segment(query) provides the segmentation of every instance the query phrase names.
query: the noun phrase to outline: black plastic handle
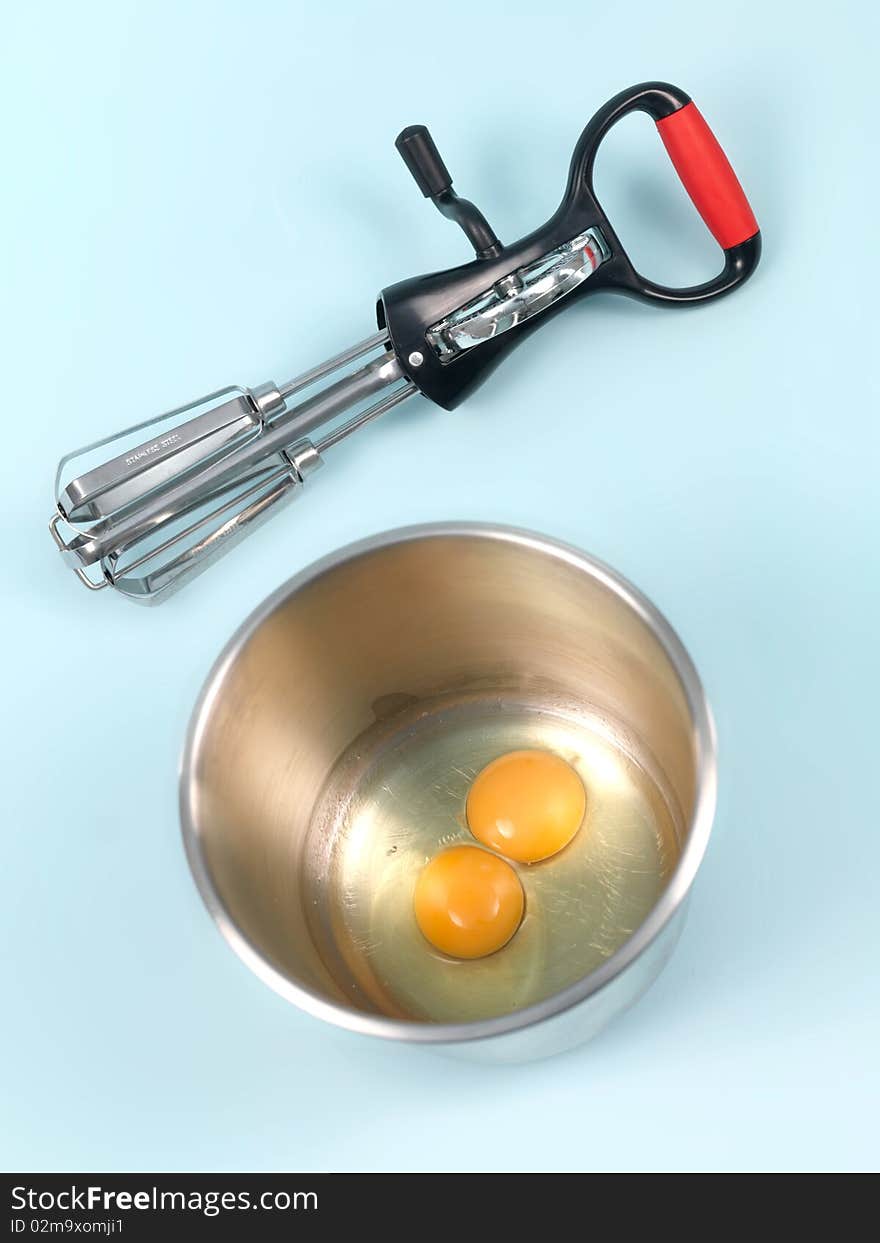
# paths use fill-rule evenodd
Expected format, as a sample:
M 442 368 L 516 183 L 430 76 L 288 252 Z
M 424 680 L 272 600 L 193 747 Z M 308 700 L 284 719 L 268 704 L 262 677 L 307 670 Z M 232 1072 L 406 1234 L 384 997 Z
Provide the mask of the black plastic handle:
M 473 244 L 478 258 L 462 266 L 400 282 L 382 291 L 376 312 L 381 327 L 386 327 L 403 369 L 424 394 L 445 408 L 453 408 L 492 371 L 503 356 L 532 331 L 581 298 L 607 288 L 660 305 L 690 305 L 714 299 L 731 291 L 751 275 L 760 258 L 761 240 L 756 221 L 726 157 L 688 95 L 669 83 L 645 82 L 620 93 L 603 106 L 584 128 L 573 153 L 565 192 L 557 210 L 543 226 L 509 246 L 502 246 L 479 210 L 455 194 L 449 172 L 425 126 L 410 126 L 398 137 L 397 146 L 423 194 L 461 226 Z M 592 181 L 597 148 L 612 127 L 625 116 L 636 111 L 646 112 L 654 121 L 683 184 L 724 252 L 724 267 L 714 279 L 694 287 L 672 288 L 654 283 L 637 273 L 596 197 Z M 591 227 L 600 231 L 610 253 L 587 280 L 541 312 L 455 356 L 441 359 L 426 340 L 426 331 L 457 310 L 489 292 L 499 281 L 567 244 Z
M 402 130 L 395 141 L 395 145 L 410 172 L 424 196 L 433 198 L 452 187 L 452 178 L 426 126 L 422 125 L 412 125 Z
M 460 226 L 471 243 L 479 260 L 496 257 L 502 252 L 501 244 L 482 213 L 472 202 L 459 197 L 452 188 L 452 179 L 428 129 L 423 125 L 414 125 L 403 129 L 395 141 L 395 145 L 423 195 L 430 198 L 442 213 Z

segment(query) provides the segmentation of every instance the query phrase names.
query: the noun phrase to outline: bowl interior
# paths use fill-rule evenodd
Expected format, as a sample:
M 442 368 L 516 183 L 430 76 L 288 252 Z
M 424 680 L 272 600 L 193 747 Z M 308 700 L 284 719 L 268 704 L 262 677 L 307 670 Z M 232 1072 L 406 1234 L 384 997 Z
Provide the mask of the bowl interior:
M 564 737 L 573 752 L 589 752 L 586 736 L 598 740 L 593 771 L 614 775 L 599 755 L 602 743 L 646 777 L 645 799 L 656 801 L 657 831 L 665 840 L 659 883 L 664 885 L 689 837 L 697 795 L 699 755 L 693 715 L 676 656 L 650 607 L 608 571 L 571 551 L 520 533 L 447 529 L 412 531 L 357 547 L 293 580 L 245 625 L 216 666 L 196 711 L 184 766 L 182 796 L 188 848 L 198 880 L 239 953 L 302 996 L 329 1006 L 328 1018 L 344 1010 L 439 1022 L 482 1018 L 519 1008 L 571 983 L 569 976 L 553 974 L 539 948 L 527 968 L 538 980 L 537 991 L 504 993 L 487 1009 L 434 1008 L 382 979 L 375 962 L 360 970 L 345 941 L 345 912 L 357 871 L 340 845 L 350 833 L 363 857 L 371 856 L 370 815 L 361 815 L 352 834 L 352 809 L 379 806 L 382 769 L 409 746 L 411 756 L 443 753 L 427 744 L 445 721 L 458 722 L 472 741 L 474 770 L 490 755 L 477 744 L 491 734 L 479 718 L 495 712 L 517 739 L 514 719 L 534 727 L 537 746 Z M 610 955 L 655 901 L 655 893 L 645 905 L 618 913 L 619 931 L 601 947 L 596 963 Z M 366 870 L 359 883 L 379 889 L 378 875 Z M 572 877 L 561 870 L 559 885 L 571 893 Z M 426 847 L 420 837 L 413 847 L 413 859 Z M 611 870 L 606 879 L 612 888 L 621 881 Z M 348 941 L 370 936 L 353 928 Z

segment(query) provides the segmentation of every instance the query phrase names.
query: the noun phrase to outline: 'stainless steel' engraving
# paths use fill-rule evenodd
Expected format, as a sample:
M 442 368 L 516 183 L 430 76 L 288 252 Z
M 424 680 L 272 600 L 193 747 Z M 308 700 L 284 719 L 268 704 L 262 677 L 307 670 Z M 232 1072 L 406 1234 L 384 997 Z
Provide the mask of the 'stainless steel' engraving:
M 125 457 L 124 461 L 126 465 L 133 465 L 140 460 L 151 456 L 179 442 L 182 436 L 177 432 L 173 432 L 136 452 Z

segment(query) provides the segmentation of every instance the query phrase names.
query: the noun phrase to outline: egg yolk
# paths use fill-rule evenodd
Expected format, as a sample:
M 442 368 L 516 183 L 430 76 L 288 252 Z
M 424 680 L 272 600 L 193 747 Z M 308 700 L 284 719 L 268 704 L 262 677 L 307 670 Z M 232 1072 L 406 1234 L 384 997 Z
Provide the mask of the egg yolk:
M 475 959 L 491 954 L 506 944 L 515 933 L 522 919 L 524 907 L 523 889 L 514 869 L 503 860 L 475 846 L 462 845 L 445 850 L 430 860 L 420 874 L 415 887 L 414 908 L 418 926 L 427 940 L 441 952 L 462 959 Z
M 533 863 L 554 855 L 571 841 L 582 823 L 586 807 L 586 793 L 581 779 L 572 767 L 556 754 L 540 750 L 522 750 L 506 754 L 493 761 L 477 775 L 467 796 L 466 815 L 471 832 L 481 843 L 518 862 Z

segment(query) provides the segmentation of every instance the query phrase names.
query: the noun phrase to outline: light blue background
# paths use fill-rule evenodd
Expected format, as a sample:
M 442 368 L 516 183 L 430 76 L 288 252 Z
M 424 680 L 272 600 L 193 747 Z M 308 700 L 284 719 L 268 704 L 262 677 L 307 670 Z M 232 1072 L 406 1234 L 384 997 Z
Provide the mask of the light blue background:
M 1 1166 L 16 1169 L 809 1169 L 877 1166 L 879 1086 L 878 505 L 875 5 L 558 3 L 260 4 L 233 3 L 27 4 L 5 13 L 2 82 L 4 197 L 3 681 L 4 839 L 0 902 L 5 997 Z M 591 1045 L 547 1063 L 492 1071 L 351 1037 L 301 1015 L 258 982 L 225 947 L 204 911 L 184 862 L 176 818 L 175 766 L 190 707 L 213 658 L 236 624 L 284 578 L 342 543 L 399 524 L 464 517 L 522 524 L 574 542 L 619 568 L 660 604 L 689 646 L 713 700 L 720 735 L 721 793 L 716 827 L 679 952 L 648 997 Z M 85 593 L 57 558 L 45 529 L 59 453 L 222 384 L 284 378 L 371 332 L 374 294 L 384 283 L 467 259 L 464 239 L 419 197 L 391 143 L 404 123 L 429 123 L 463 193 L 476 199 L 505 241 L 543 222 L 559 200 L 573 143 L 592 111 L 620 88 L 650 76 L 671 79 L 693 94 L 731 156 L 763 226 L 766 256 L 752 284 L 718 305 L 679 314 L 603 296 L 564 314 L 511 358 L 484 389 L 453 415 L 416 400 L 337 451 L 300 501 L 159 610 Z M 650 123 L 633 117 L 609 138 L 598 168 L 598 189 L 639 267 L 656 278 L 686 283 L 712 274 L 719 256 L 677 183 Z

